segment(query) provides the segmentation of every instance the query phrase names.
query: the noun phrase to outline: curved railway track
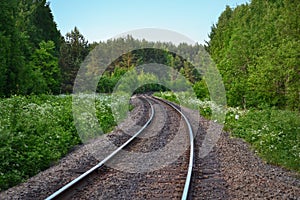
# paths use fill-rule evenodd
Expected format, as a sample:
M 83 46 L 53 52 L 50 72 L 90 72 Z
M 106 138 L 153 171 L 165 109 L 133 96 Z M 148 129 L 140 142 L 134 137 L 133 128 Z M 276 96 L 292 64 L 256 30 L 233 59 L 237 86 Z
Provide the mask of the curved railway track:
M 193 130 L 186 116 L 174 105 L 161 99 L 146 97 L 142 97 L 150 106 L 150 117 L 141 128 L 114 151 L 104 159 L 96 165 L 46 198 L 46 200 L 57 199 L 79 199 L 81 195 L 84 199 L 87 194 L 91 198 L 99 199 L 99 195 L 102 191 L 101 198 L 127 198 L 131 198 L 133 193 L 138 194 L 137 198 L 176 198 L 187 199 L 189 191 L 193 167 L 194 151 Z M 168 145 L 167 143 L 175 138 L 177 132 L 184 132 L 182 126 L 180 129 L 180 117 L 184 122 L 186 131 L 180 137 L 185 139 L 183 140 L 189 148 L 185 150 L 184 155 L 178 155 L 178 160 L 170 165 L 161 167 L 161 169 L 147 171 L 147 165 L 145 170 L 138 170 L 139 172 L 132 174 L 125 172 L 121 172 L 115 169 L 108 167 L 119 162 L 124 168 L 126 161 L 126 155 L 123 155 L 124 151 L 129 152 L 146 152 L 150 153 Z M 143 164 L 146 160 L 140 160 L 134 165 L 130 166 L 134 161 L 129 161 L 126 171 L 139 166 L 138 163 Z M 90 194 L 93 190 L 94 185 L 99 194 L 94 196 Z M 122 190 L 125 194 L 114 196 L 114 192 Z M 131 177 L 128 180 L 132 185 L 122 184 L 127 177 Z M 164 126 L 159 125 L 164 117 L 166 117 Z M 118 182 L 119 177 L 120 187 L 110 182 Z M 127 193 L 126 190 L 133 190 Z M 149 191 L 154 191 L 152 195 Z

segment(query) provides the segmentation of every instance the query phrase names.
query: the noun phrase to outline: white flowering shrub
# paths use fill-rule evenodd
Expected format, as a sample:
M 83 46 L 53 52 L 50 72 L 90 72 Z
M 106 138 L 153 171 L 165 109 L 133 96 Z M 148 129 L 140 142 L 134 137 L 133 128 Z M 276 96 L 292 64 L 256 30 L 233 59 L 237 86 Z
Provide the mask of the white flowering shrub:
M 300 172 L 300 114 L 296 112 L 284 110 L 268 109 L 263 110 L 252 110 L 248 111 L 246 115 L 233 123 L 231 126 L 233 135 L 244 139 L 248 142 L 251 143 L 258 153 L 266 160 L 271 163 L 284 166 L 290 169 L 296 170 Z
M 5 189 L 18 183 L 46 168 L 63 155 L 67 153 L 71 147 L 80 142 L 72 122 L 71 107 L 71 99 L 68 97 L 45 96 L 39 96 L 22 97 L 16 96 L 9 98 L 0 100 L 0 153 L 1 157 L 0 170 L 0 186 L 1 190 Z
M 28 97 L 14 96 L 10 98 L 0 99 L 0 168 L 0 190 L 4 190 L 21 182 L 47 168 L 67 153 L 75 145 L 81 143 L 81 139 L 78 134 L 74 123 L 72 105 L 72 96 L 68 95 L 55 96 L 47 95 L 29 96 Z M 103 132 L 109 132 L 116 124 L 110 107 L 112 103 L 117 103 L 122 104 L 125 100 L 120 95 L 118 99 L 112 100 L 112 97 L 108 95 L 100 95 L 92 96 L 84 95 L 81 97 L 84 101 L 88 98 L 94 98 L 95 100 L 97 123 L 91 123 L 92 118 L 90 113 L 85 110 L 82 110 L 79 121 L 87 124 L 86 128 L 96 130 L 101 127 Z

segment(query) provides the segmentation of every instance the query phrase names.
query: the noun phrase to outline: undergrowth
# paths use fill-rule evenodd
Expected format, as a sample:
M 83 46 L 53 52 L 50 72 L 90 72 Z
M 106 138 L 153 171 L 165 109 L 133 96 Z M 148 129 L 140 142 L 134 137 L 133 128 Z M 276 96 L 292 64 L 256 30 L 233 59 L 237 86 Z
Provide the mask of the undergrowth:
M 1 161 L 0 166 L 0 191 L 7 189 L 22 182 L 41 171 L 56 163 L 59 159 L 65 155 L 76 145 L 81 144 L 81 139 L 78 134 L 74 125 L 72 109 L 72 96 L 67 96 L 39 95 L 41 96 L 14 96 L 10 98 L 0 99 L 0 157 Z M 114 127 L 116 123 L 113 118 L 109 103 L 111 103 L 111 97 L 107 96 L 100 96 L 96 98 L 96 115 L 101 124 L 103 132 L 108 132 Z

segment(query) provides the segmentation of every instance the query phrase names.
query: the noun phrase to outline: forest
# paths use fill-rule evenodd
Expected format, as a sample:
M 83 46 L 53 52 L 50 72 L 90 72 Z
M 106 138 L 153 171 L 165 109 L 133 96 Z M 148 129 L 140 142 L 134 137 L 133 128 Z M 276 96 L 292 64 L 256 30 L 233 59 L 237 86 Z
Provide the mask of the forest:
M 233 9 L 227 6 L 225 11 L 221 15 L 217 23 L 212 28 L 206 48 L 216 63 L 222 75 L 226 90 L 228 103 L 231 106 L 256 107 L 270 107 L 274 106 L 279 108 L 295 110 L 299 111 L 300 107 L 300 39 L 300 25 L 299 17 L 300 9 L 299 2 L 295 1 L 279 0 L 270 0 L 266 1 L 258 0 L 252 0 L 250 5 L 241 5 Z
M 188 62 L 171 52 L 175 51 L 190 58 L 200 56 L 199 51 L 203 49 L 202 45 L 193 45 L 181 44 L 177 46 L 167 43 L 140 41 L 130 37 L 117 39 L 96 43 L 89 43 L 76 27 L 64 36 L 61 35 L 54 20 L 48 3 L 44 0 L 40 0 L 33 3 L 29 0 L 13 1 L 3 0 L 1 4 L 1 17 L 5 23 L 0 23 L 1 57 L 0 97 L 8 97 L 15 95 L 46 94 L 61 94 L 72 93 L 73 83 L 80 65 L 91 50 L 98 46 L 102 51 L 103 57 L 107 57 L 116 46 L 121 49 L 125 46 L 137 49 L 152 46 L 153 50 L 141 50 L 121 56 L 119 60 L 114 61 L 100 81 L 99 92 L 110 92 L 120 76 L 130 68 L 144 63 L 155 62 L 174 66 L 194 84 L 201 79 L 197 76 Z M 219 18 L 218 22 L 213 26 L 209 35 L 210 40 L 206 42 L 205 48 L 213 59 L 221 74 L 225 84 L 228 106 L 240 106 L 244 108 L 259 107 L 274 107 L 300 111 L 300 83 L 299 54 L 300 50 L 299 37 L 299 4 L 295 1 L 266 1 L 254 0 L 250 4 L 237 6 L 234 10 L 228 6 Z M 166 49 L 165 52 L 158 52 L 155 48 Z M 148 56 L 142 58 L 143 54 Z
M 232 132 L 234 136 L 243 138 L 257 149 L 260 155 L 270 163 L 281 165 L 293 170 L 300 171 L 300 52 L 300 5 L 298 1 L 278 0 L 253 0 L 248 4 L 240 5 L 234 8 L 227 7 L 212 27 L 205 45 L 198 44 L 192 45 L 183 43 L 178 45 L 165 42 L 151 42 L 144 40 L 137 40 L 130 36 L 104 41 L 89 43 L 76 27 L 63 37 L 59 31 L 48 2 L 44 0 L 0 0 L 0 7 L 0 73 L 0 159 L 0 189 L 4 190 L 21 182 L 52 165 L 76 145 L 81 143 L 72 120 L 72 110 L 71 95 L 78 70 L 89 54 L 97 47 L 104 59 L 127 48 L 136 50 L 123 53 L 106 68 L 98 82 L 97 93 L 103 94 L 97 101 L 98 112 L 97 116 L 101 121 L 105 132 L 109 132 L 116 125 L 112 117 L 110 108 L 105 103 L 113 101 L 109 96 L 120 79 L 127 71 L 145 63 L 158 63 L 170 66 L 183 75 L 191 86 L 201 103 L 200 114 L 209 118 L 212 110 L 202 102 L 210 101 L 210 96 L 204 76 L 188 60 L 194 60 L 196 65 L 205 67 L 208 54 L 212 58 L 222 77 L 226 92 L 228 111 L 226 116 L 225 129 Z M 176 97 L 168 93 L 170 89 L 161 85 L 153 84 L 139 88 L 135 93 L 152 92 L 160 92 L 160 96 L 176 101 Z M 91 68 L 87 73 L 100 73 Z M 237 122 L 234 118 L 237 114 L 241 116 Z M 176 92 L 180 92 L 180 83 Z

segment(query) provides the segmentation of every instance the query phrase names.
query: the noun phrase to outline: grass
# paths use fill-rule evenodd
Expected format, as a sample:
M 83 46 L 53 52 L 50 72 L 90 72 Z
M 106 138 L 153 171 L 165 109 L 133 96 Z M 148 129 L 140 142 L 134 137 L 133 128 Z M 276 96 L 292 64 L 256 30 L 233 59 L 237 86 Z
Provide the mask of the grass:
M 227 109 L 225 121 L 222 122 L 226 131 L 230 131 L 232 136 L 242 138 L 249 143 L 258 154 L 262 158 L 267 162 L 276 165 L 284 167 L 288 169 L 294 170 L 300 173 L 300 116 L 299 112 L 286 110 L 282 110 L 271 108 L 266 108 L 262 110 L 243 110 L 239 108 L 234 108 L 228 107 Z M 207 101 L 201 101 L 197 99 L 186 97 L 184 93 L 176 93 L 176 95 L 169 92 L 157 93 L 155 95 L 177 103 L 178 101 L 177 97 L 179 97 L 183 105 L 193 105 L 192 107 L 199 109 L 199 113 L 206 118 L 211 119 L 212 109 L 216 107 L 213 102 Z

